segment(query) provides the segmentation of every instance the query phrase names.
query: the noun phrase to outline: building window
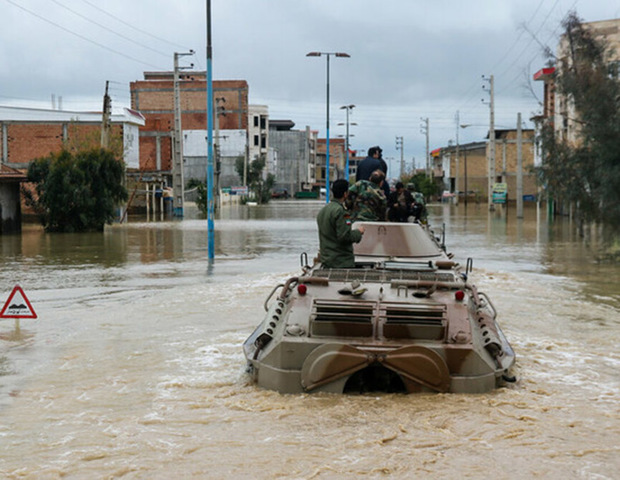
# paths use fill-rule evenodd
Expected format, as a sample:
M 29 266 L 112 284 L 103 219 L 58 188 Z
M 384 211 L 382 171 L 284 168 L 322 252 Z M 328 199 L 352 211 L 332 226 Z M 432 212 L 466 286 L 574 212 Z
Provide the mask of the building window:
M 258 127 L 259 125 L 259 117 L 255 115 L 253 118 L 254 122 L 254 127 Z
M 259 146 L 259 137 L 258 135 L 254 135 L 254 141 L 253 139 L 254 146 Z
M 266 124 L 267 124 L 266 118 L 265 116 L 261 116 L 260 119 L 260 128 L 263 130 L 267 128 Z
M 266 145 L 266 137 L 267 136 L 263 135 L 261 137 L 261 148 L 263 148 L 263 149 L 267 148 Z

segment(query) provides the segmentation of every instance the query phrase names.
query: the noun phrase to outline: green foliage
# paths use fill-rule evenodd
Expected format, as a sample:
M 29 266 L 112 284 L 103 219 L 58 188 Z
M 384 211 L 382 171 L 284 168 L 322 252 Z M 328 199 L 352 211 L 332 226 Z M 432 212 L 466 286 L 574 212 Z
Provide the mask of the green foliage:
M 611 51 L 605 43 L 592 35 L 583 25 L 575 13 L 571 12 L 563 22 L 564 33 L 567 43 L 567 56 L 558 60 L 555 77 L 557 91 L 566 97 L 574 107 L 575 114 L 568 120 L 578 123 L 578 143 L 572 143 L 555 135 L 550 125 L 543 128 L 540 140 L 544 154 L 543 163 L 538 172 L 549 193 L 557 200 L 576 203 L 581 220 L 600 220 L 613 226 L 620 227 L 620 84 L 614 62 L 610 63 Z
M 433 195 L 437 195 L 439 191 L 438 185 L 428 178 L 425 173 L 418 173 L 411 176 L 407 176 L 403 175 L 402 181 L 405 185 L 412 184 L 414 185 L 414 191 L 423 193 L 425 200 L 428 201 Z
M 268 203 L 271 198 L 271 194 L 275 181 L 275 175 L 269 174 L 263 179 L 263 171 L 266 161 L 264 156 L 260 156 L 248 164 L 247 175 L 247 181 L 251 197 L 257 202 L 263 204 Z M 244 176 L 244 157 L 237 157 L 235 165 L 235 170 L 242 180 Z
M 195 188 L 197 189 L 197 195 L 196 204 L 200 211 L 206 216 L 208 212 L 208 194 L 205 182 L 193 178 L 188 181 L 186 188 L 187 190 Z
M 61 152 L 52 154 L 48 157 L 36 159 L 30 165 L 27 173 L 29 181 L 35 183 L 36 196 L 24 189 L 26 201 L 37 212 L 47 232 L 60 232 L 102 231 L 106 223 L 111 223 L 115 216 L 116 207 L 128 197 L 126 189 L 123 184 L 124 174 L 124 163 L 116 159 L 111 151 L 102 149 L 91 149 L 73 153 L 63 148 Z

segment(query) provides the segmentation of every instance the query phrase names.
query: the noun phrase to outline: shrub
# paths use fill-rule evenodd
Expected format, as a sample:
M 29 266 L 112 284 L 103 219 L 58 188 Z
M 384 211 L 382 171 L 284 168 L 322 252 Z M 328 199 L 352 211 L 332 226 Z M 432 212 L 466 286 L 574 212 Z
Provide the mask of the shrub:
M 102 149 L 93 149 L 78 151 L 74 153 L 64 149 L 62 151 L 33 161 L 28 168 L 28 179 L 35 184 L 36 196 L 24 189 L 26 201 L 37 213 L 46 231 L 61 232 L 102 231 L 106 223 L 113 223 L 117 206 L 128 198 L 126 189 L 123 184 L 124 174 L 124 163 L 116 159 L 111 151 Z

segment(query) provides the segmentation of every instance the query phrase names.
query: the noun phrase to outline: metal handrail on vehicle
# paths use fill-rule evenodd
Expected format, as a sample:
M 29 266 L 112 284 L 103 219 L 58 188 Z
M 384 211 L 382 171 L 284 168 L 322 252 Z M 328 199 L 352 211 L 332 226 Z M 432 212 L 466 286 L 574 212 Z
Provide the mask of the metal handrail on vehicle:
M 495 307 L 487 295 L 483 292 L 478 292 L 479 297 L 480 297 L 487 303 L 483 305 L 481 301 L 480 306 L 481 307 L 485 308 L 484 307 L 488 306 L 490 308 L 492 315 L 493 320 L 495 320 L 497 316 L 497 311 Z
M 269 309 L 268 305 L 269 301 L 274 294 L 277 290 L 279 288 L 284 287 L 284 284 L 282 283 L 278 284 L 272 289 L 272 290 L 266 299 L 264 303 L 264 307 L 265 311 L 268 311 Z

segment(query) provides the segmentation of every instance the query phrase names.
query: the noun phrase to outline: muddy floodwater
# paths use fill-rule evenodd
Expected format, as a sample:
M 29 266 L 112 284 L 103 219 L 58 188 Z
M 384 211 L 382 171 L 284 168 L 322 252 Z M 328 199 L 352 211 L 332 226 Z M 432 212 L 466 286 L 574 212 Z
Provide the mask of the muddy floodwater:
M 528 205 L 523 221 L 515 218 L 514 211 L 489 213 L 484 206 L 430 206 L 430 220 L 437 231 L 445 224 L 447 249 L 462 263 L 473 257 L 473 282 L 491 298 L 499 312 L 499 322 L 517 354 L 516 383 L 486 394 L 356 395 L 283 395 L 249 384 L 241 344 L 262 318 L 264 301 L 274 285 L 300 271 L 300 253 L 316 254 L 318 244 L 315 217 L 322 203 L 283 201 L 260 207 L 239 206 L 222 209 L 216 218 L 215 263 L 207 260 L 207 224 L 188 206 L 184 220 L 150 221 L 138 217 L 97 234 L 46 234 L 36 225 L 25 225 L 21 235 L 0 236 L 0 307 L 17 284 L 21 286 L 39 318 L 0 320 L 0 479 L 412 479 L 616 479 L 620 476 L 620 265 L 607 254 L 615 246 L 597 229 L 588 229 L 581 238 L 566 218 L 549 225 L 545 214 Z

